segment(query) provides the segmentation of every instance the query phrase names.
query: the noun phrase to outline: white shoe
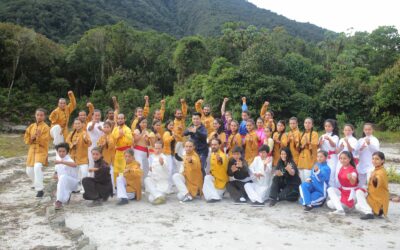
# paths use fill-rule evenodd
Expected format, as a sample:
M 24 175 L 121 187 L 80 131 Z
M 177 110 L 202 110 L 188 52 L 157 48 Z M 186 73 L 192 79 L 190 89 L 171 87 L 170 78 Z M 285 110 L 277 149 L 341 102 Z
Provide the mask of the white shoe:
M 184 202 L 192 201 L 193 199 L 191 195 L 185 195 L 184 199 L 181 201 Z

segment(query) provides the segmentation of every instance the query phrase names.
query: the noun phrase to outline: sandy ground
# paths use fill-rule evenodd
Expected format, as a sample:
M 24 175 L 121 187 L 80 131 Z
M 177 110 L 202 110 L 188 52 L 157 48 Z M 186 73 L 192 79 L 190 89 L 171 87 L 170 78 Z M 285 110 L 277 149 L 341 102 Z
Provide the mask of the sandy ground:
M 327 208 L 314 209 L 311 213 L 303 212 L 302 207 L 296 203 L 280 203 L 274 207 L 255 208 L 248 205 L 235 205 L 227 198 L 216 204 L 208 204 L 203 199 L 183 204 L 177 201 L 175 195 L 170 196 L 166 204 L 154 207 L 146 201 L 146 196 L 142 201 L 134 202 L 122 207 L 116 205 L 117 199 L 113 198 L 100 207 L 92 208 L 85 206 L 89 203 L 83 200 L 81 195 L 77 194 L 72 197 L 72 202 L 60 212 L 66 216 L 66 225 L 72 229 L 79 229 L 100 249 L 246 249 L 400 249 L 399 233 L 400 227 L 400 203 L 390 203 L 389 217 L 385 219 L 377 219 L 370 221 L 361 221 L 357 212 L 351 212 L 346 217 L 330 216 Z M 43 207 L 39 205 L 47 201 L 38 201 L 35 197 L 35 191 L 31 190 L 29 181 L 25 175 L 24 160 L 17 158 L 7 163 L 0 161 L 0 249 L 76 249 L 76 244 L 58 231 L 50 228 Z M 400 185 L 390 185 L 390 192 L 400 195 Z M 45 169 L 47 182 L 53 171 L 52 166 Z M 394 147 L 394 157 L 398 153 Z

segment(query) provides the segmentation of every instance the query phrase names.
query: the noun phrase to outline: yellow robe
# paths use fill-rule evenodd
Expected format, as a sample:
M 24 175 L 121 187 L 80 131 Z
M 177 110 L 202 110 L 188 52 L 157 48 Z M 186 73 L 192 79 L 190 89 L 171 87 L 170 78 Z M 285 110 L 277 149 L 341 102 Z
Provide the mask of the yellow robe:
M 274 132 L 276 131 L 276 127 L 274 122 L 272 121 L 266 121 L 264 116 L 265 116 L 266 113 L 268 109 L 268 106 L 264 104 L 263 105 L 260 112 L 260 117 L 262 118 L 264 122 L 264 126 L 265 128 L 270 127 L 273 133 Z
M 116 148 L 113 167 L 114 175 L 114 181 L 119 174 L 124 172 L 125 166 L 126 165 L 124 157 L 124 151 L 132 146 L 132 133 L 128 126 L 124 125 L 123 126 L 122 130 L 123 128 L 124 135 L 121 137 L 119 137 L 119 126 L 114 127 L 112 134 L 112 137 L 114 141 L 115 145 L 115 150 Z
M 232 152 L 233 148 L 237 146 L 242 147 L 242 139 L 240 134 L 238 133 L 234 134 L 231 134 L 228 139 L 228 143 L 227 147 L 229 151 L 229 157 L 232 157 Z
M 280 158 L 280 150 L 285 147 L 287 147 L 288 142 L 288 138 L 286 134 L 287 133 L 283 133 L 280 140 L 281 142 L 281 144 L 276 143 L 275 140 L 278 140 L 280 134 L 277 132 L 275 132 L 273 137 L 274 141 L 273 154 L 273 166 L 277 166 L 277 164 Z
M 102 153 L 104 161 L 109 165 L 113 165 L 115 156 L 115 142 L 113 136 L 112 138 L 112 134 L 103 134 L 99 139 L 97 143 L 97 146 L 100 146 L 102 149 Z
M 244 145 L 245 147 L 245 158 L 246 162 L 250 165 L 258 154 L 258 143 L 259 139 L 255 131 L 253 131 L 246 134 Z
M 216 135 L 217 132 L 215 131 L 210 134 L 209 135 L 207 139 L 208 143 L 211 144 L 211 140 L 217 136 L 217 137 L 221 142 L 221 150 L 225 150 L 224 149 L 226 142 L 226 136 L 225 132 L 223 132 L 218 135 Z
M 94 105 L 90 103 L 88 109 L 89 109 L 86 120 L 83 124 L 84 127 L 83 127 L 86 132 L 87 129 L 87 125 L 91 120 L 92 122 L 92 119 L 94 111 Z
M 69 96 L 70 103 L 66 106 L 64 110 L 62 110 L 58 107 L 50 114 L 49 119 L 51 122 L 51 127 L 58 125 L 62 128 L 62 132 L 64 137 L 64 139 L 66 139 L 68 135 L 68 126 L 69 120 L 71 113 L 75 110 L 76 106 L 76 101 L 75 97 L 73 93 L 72 92 Z
M 311 170 L 317 159 L 318 140 L 319 140 L 317 132 L 313 131 L 311 135 L 311 139 L 310 144 L 303 149 L 301 151 L 299 157 L 298 169 L 304 169 Z M 303 132 L 305 133 L 301 136 L 300 145 L 305 145 L 306 141 L 306 137 L 308 140 L 310 137 L 310 132 Z
M 185 154 L 183 164 L 184 168 L 183 175 L 185 178 L 185 183 L 188 190 L 191 196 L 194 197 L 198 195 L 196 194 L 202 194 L 203 178 L 200 159 L 197 153 L 193 152 L 189 154 Z M 192 162 L 189 161 L 189 158 L 191 158 Z
M 209 116 L 205 116 L 203 112 L 203 111 L 200 100 L 195 103 L 195 108 L 196 112 L 201 113 L 201 122 L 203 123 L 207 130 L 207 134 L 210 135 L 214 130 L 213 126 L 214 118 L 211 114 Z
M 29 145 L 28 155 L 26 165 L 28 167 L 33 167 L 35 163 L 40 163 L 44 166 L 48 166 L 48 149 L 50 137 L 50 129 L 48 125 L 44 122 L 34 123 L 27 128 L 24 136 L 24 140 L 25 144 Z M 41 131 L 41 135 L 32 141 L 31 136 L 35 134 L 38 130 Z
M 174 139 L 174 138 L 169 131 L 165 131 L 163 137 L 163 151 L 164 155 L 172 155 L 174 150 L 174 149 L 171 148 L 171 143 Z
M 299 130 L 300 129 L 296 129 L 288 132 L 288 139 L 289 147 L 293 157 L 294 162 L 298 165 L 299 157 L 299 152 L 300 138 L 301 134 Z M 293 137 L 293 139 L 289 139 L 292 137 Z
M 183 119 L 179 120 L 175 118 L 174 121 L 174 129 L 173 127 L 174 134 L 178 136 L 177 139 L 176 137 L 177 142 L 182 142 L 184 138 L 183 134 L 185 130 L 186 126 L 185 122 L 187 114 L 187 106 L 186 102 L 183 102 L 181 105 L 182 114 L 182 118 Z
M 141 184 L 142 179 L 143 171 L 140 167 L 140 165 L 137 161 L 133 161 L 132 163 L 127 164 L 124 172 L 124 176 L 126 180 L 126 191 L 129 193 L 135 193 L 135 198 L 136 200 L 140 200 L 142 195 L 142 189 L 141 191 L 142 182 Z
M 143 109 L 143 116 L 146 117 L 148 116 L 150 109 L 149 105 L 147 104 L 146 103 Z M 131 131 L 134 131 L 136 128 L 137 124 L 139 120 L 139 118 L 135 117 L 135 118 L 132 122 L 131 127 Z
M 225 153 L 224 153 L 220 150 L 216 153 L 211 153 L 210 162 L 210 171 L 211 175 L 215 178 L 214 186 L 218 189 L 224 189 L 226 185 L 226 184 L 229 180 L 228 174 L 227 173 L 228 159 Z M 222 163 L 218 162 L 217 157 L 218 154 L 222 159 Z
M 91 146 L 91 141 L 90 137 L 87 133 L 86 131 L 82 130 L 80 131 L 76 131 L 74 134 L 74 131 L 70 132 L 66 140 L 70 147 L 70 155 L 71 157 L 77 165 L 88 164 L 88 147 Z M 86 134 L 86 138 L 84 138 L 85 136 Z
M 375 215 L 379 215 L 381 208 L 383 211 L 383 215 L 387 216 L 389 204 L 389 199 L 388 178 L 387 173 L 383 165 L 379 167 L 374 169 L 369 180 L 368 187 L 368 192 L 367 201 L 369 205 L 372 209 Z M 373 184 L 373 179 L 377 177 L 377 188 Z

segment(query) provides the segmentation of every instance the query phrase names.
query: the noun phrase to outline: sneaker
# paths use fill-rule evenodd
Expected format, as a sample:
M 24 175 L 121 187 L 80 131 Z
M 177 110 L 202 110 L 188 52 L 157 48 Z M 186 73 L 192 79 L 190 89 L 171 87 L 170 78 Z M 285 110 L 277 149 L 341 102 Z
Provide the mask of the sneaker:
M 242 202 L 247 202 L 247 201 L 244 197 L 240 197 L 239 201 Z
M 216 203 L 222 201 L 219 199 L 211 199 L 206 202 L 208 203 Z
M 101 200 L 93 200 L 93 202 L 88 204 L 88 207 L 92 207 L 101 206 L 102 204 Z
M 166 198 L 163 196 L 159 196 L 161 197 L 156 198 L 153 202 L 154 205 L 158 205 L 162 204 L 166 202 Z
M 335 210 L 335 211 L 328 213 L 331 215 L 338 215 L 345 216 L 346 215 L 344 210 Z
M 120 199 L 120 201 L 116 204 L 119 205 L 124 205 L 128 204 L 128 199 L 124 198 Z
M 242 205 L 247 203 L 247 201 L 246 200 L 242 200 L 240 199 L 233 202 L 235 203 L 233 204 L 238 205 Z
M 182 202 L 188 202 L 193 200 L 192 196 L 190 195 L 185 195 L 184 200 L 183 198 Z
M 359 218 L 362 220 L 367 220 L 374 219 L 374 215 L 372 214 L 366 214 L 362 216 Z
M 36 197 L 37 198 L 42 198 L 44 196 L 44 192 L 42 191 L 38 191 Z
M 272 207 L 276 205 L 278 201 L 276 200 L 271 199 L 269 203 L 269 207 Z
M 54 204 L 54 206 L 55 210 L 59 210 L 62 209 L 62 203 L 61 202 L 57 200 Z
M 313 206 L 305 206 L 304 211 L 306 212 L 310 212 L 313 208 Z
M 253 207 L 264 207 L 265 205 L 264 201 L 263 203 L 257 202 L 252 202 L 251 205 Z

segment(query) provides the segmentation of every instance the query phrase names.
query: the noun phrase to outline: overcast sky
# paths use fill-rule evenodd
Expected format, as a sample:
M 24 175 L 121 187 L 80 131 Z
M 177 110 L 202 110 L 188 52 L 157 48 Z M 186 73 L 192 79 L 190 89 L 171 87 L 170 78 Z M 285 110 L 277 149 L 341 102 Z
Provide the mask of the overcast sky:
M 334 31 L 347 33 L 349 28 L 353 28 L 353 31 L 366 31 L 370 32 L 379 26 L 388 25 L 394 25 L 400 31 L 400 0 L 309 0 L 248 0 L 259 7 L 267 9 L 291 19 L 301 22 L 309 22 L 321 27 Z

